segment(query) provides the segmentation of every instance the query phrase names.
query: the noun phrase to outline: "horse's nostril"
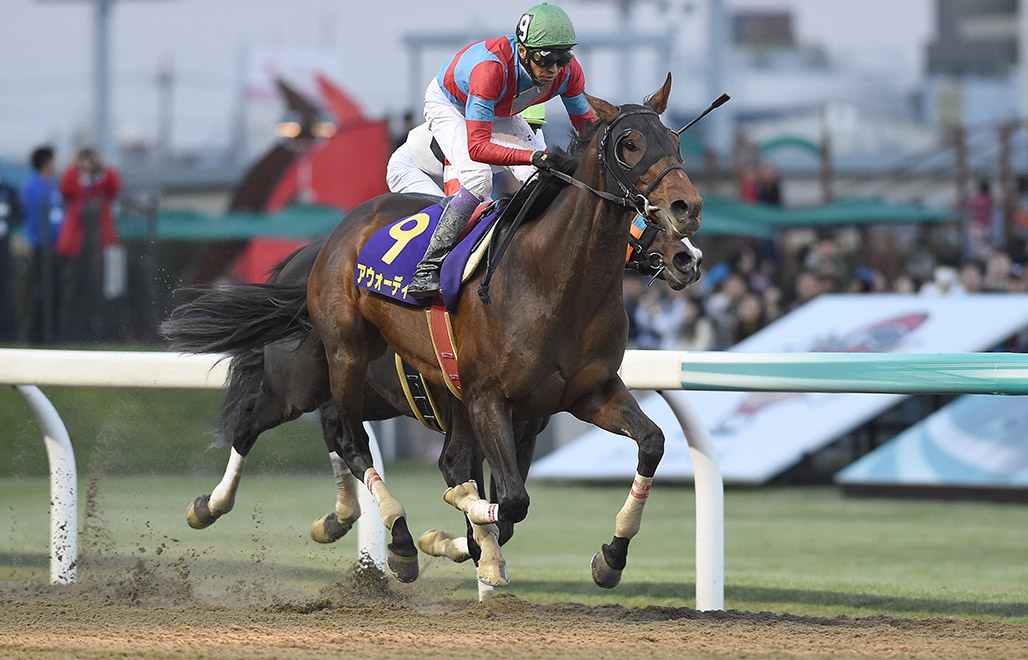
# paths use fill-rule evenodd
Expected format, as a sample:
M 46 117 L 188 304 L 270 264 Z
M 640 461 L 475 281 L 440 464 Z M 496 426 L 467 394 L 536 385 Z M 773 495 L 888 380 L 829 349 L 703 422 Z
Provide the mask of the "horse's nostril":
M 683 220 L 689 217 L 690 207 L 684 200 L 676 200 L 671 203 L 671 211 L 677 219 Z
M 692 267 L 698 265 L 692 254 L 686 251 L 675 253 L 672 259 L 675 269 L 681 272 L 683 272 Z

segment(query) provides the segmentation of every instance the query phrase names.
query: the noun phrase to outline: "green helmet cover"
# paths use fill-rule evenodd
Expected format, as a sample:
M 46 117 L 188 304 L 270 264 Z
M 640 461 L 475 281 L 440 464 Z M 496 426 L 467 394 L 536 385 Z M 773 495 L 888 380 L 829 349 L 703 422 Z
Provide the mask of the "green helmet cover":
M 528 48 L 570 48 L 576 45 L 575 31 L 572 22 L 566 13 L 559 7 L 545 3 L 541 3 L 526 10 L 519 20 L 515 33 L 518 42 Z
M 545 118 L 545 107 L 542 103 L 530 106 L 520 113 L 523 118 L 531 125 L 542 125 L 546 123 Z

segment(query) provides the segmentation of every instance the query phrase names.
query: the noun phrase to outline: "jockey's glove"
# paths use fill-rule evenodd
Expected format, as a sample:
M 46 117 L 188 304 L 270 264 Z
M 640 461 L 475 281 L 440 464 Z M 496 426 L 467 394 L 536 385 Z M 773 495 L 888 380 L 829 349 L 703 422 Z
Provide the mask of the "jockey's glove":
M 544 151 L 536 151 L 532 153 L 531 160 L 531 164 L 540 170 L 545 171 L 550 171 L 552 168 L 552 162 L 550 161 L 548 153 Z

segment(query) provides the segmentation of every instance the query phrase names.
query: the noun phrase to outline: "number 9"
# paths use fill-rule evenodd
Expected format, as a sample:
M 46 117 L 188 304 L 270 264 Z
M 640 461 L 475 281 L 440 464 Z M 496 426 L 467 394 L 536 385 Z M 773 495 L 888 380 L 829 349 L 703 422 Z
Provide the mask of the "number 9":
M 518 37 L 521 42 L 525 42 L 528 38 L 529 26 L 532 20 L 533 16 L 529 14 L 526 14 L 522 16 L 518 26 Z
M 425 213 L 419 213 L 404 220 L 392 226 L 388 232 L 391 237 L 396 239 L 396 243 L 384 254 L 381 260 L 386 264 L 391 264 L 407 245 L 413 239 L 424 232 L 428 228 L 430 221 L 429 215 Z M 404 228 L 413 220 L 414 226 L 408 230 Z

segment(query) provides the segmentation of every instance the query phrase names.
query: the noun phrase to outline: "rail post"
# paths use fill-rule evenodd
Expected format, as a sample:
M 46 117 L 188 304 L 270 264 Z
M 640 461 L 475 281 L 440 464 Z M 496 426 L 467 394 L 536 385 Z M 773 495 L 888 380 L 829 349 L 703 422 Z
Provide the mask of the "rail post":
M 77 551 L 77 474 L 74 453 L 66 428 L 55 408 L 38 387 L 29 385 L 15 385 L 16 390 L 22 394 L 36 417 L 42 429 L 49 462 L 50 480 L 50 538 L 51 542 L 50 567 L 50 584 L 70 584 L 76 581 Z

